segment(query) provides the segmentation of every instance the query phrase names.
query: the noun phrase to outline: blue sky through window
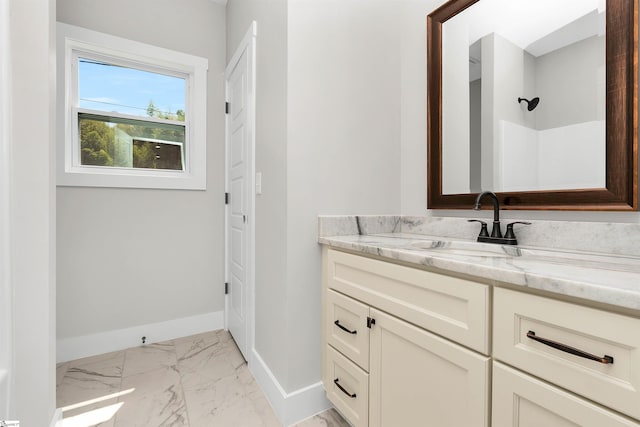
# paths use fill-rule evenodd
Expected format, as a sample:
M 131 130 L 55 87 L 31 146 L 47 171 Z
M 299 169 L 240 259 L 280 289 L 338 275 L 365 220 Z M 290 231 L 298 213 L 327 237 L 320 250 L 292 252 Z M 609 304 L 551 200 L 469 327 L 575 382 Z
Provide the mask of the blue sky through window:
M 79 98 L 80 108 L 148 117 L 147 109 L 151 100 L 156 108 L 163 113 L 174 114 L 179 110 L 185 111 L 186 81 L 182 78 L 103 63 L 91 59 L 79 58 Z

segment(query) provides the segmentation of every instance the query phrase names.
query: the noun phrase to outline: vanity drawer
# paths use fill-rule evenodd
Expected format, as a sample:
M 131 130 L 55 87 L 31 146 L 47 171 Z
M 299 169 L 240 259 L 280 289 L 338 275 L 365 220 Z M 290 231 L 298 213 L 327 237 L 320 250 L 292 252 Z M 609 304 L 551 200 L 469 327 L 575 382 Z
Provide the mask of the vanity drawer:
M 326 362 L 324 384 L 328 399 L 333 403 L 343 416 L 355 427 L 368 426 L 369 382 L 369 375 L 329 345 L 326 346 Z
M 369 315 L 369 307 L 351 298 L 347 297 L 332 290 L 328 290 L 326 305 L 327 310 L 326 317 L 327 342 L 366 371 L 369 371 L 369 330 L 367 327 L 367 318 Z
M 492 423 L 494 427 L 542 426 L 567 427 L 581 426 L 586 427 L 640 427 L 640 424 L 542 381 L 494 361 L 493 378 Z
M 625 414 L 640 419 L 640 319 L 629 317 L 569 303 L 509 290 L 498 288 L 494 292 L 494 358 L 505 362 Z M 560 349 L 533 339 L 545 339 L 589 353 L 603 359 L 607 356 L 613 358 L 613 363 L 603 363 L 569 353 L 566 348 Z
M 380 261 L 333 250 L 327 250 L 327 283 L 328 287 L 401 318 L 409 322 L 488 355 L 489 295 L 488 286 L 471 281 Z

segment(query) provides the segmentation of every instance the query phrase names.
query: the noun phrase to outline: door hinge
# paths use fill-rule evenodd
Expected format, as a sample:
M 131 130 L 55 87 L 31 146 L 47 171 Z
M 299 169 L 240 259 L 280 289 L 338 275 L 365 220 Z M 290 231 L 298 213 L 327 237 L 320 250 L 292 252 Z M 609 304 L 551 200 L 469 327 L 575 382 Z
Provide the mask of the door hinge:
M 371 326 L 375 324 L 375 319 L 370 317 L 367 317 L 367 327 L 371 329 L 373 327 Z
M 229 290 L 228 287 L 229 283 L 227 282 L 225 282 L 224 291 L 225 295 L 227 295 Z
M 229 109 L 230 105 L 229 102 L 225 102 L 225 114 L 229 114 Z
M 225 205 L 228 205 L 229 203 L 230 196 L 228 192 L 226 192 L 225 195 Z

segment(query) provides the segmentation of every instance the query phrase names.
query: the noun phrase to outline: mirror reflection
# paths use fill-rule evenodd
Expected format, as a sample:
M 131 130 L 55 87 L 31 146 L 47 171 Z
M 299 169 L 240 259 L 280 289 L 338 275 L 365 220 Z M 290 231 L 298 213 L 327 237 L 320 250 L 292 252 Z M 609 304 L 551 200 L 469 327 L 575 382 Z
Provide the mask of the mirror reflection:
M 475 193 L 486 190 L 499 192 L 596 188 L 604 188 L 606 175 L 605 98 L 606 79 L 605 0 L 482 0 L 445 22 L 442 31 L 442 194 Z

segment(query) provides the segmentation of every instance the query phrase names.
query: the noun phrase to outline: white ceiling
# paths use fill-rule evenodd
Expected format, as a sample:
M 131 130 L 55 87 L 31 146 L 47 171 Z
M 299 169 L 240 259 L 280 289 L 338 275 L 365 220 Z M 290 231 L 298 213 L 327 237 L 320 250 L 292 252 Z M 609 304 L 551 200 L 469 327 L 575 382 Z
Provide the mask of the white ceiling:
M 606 0 L 481 0 L 452 19 L 466 21 L 469 29 L 469 45 L 488 34 L 496 33 L 535 56 L 540 55 L 593 35 L 604 34 Z

